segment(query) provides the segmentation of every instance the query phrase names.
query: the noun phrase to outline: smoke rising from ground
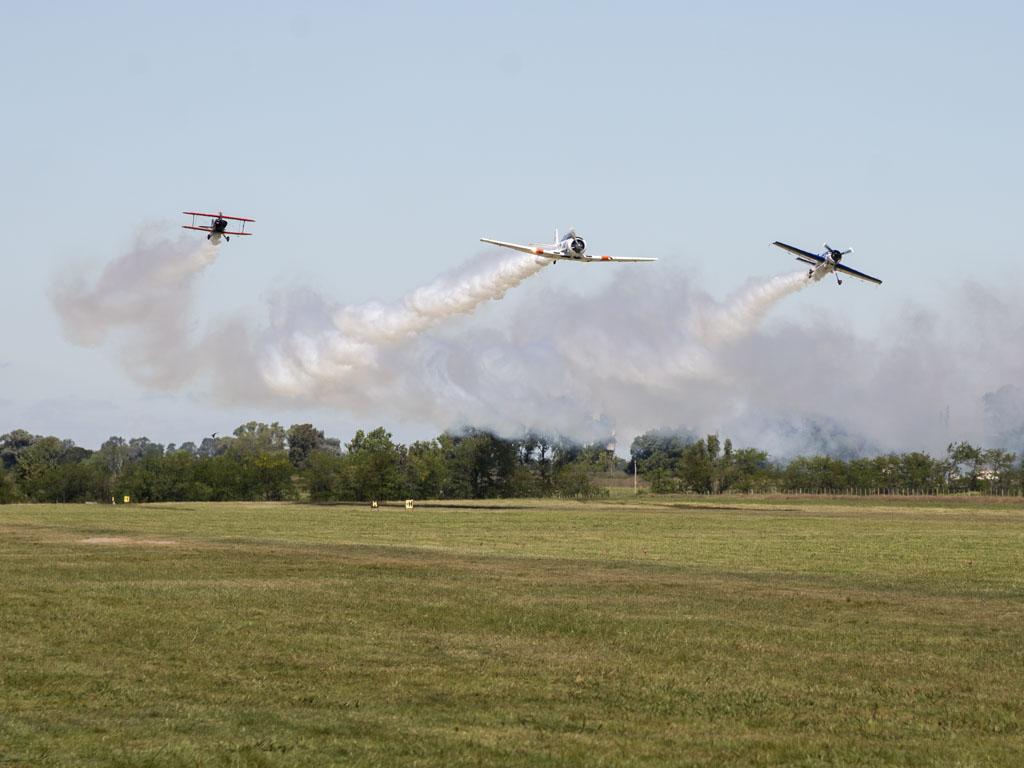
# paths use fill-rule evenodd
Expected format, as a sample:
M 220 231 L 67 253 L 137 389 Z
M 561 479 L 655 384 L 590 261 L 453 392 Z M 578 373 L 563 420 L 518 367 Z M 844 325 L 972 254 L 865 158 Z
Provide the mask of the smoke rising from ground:
M 810 284 L 804 270 L 769 279 L 758 279 L 719 302 L 681 276 L 646 268 L 622 268 L 606 287 L 582 295 L 553 290 L 543 281 L 524 282 L 550 263 L 529 255 L 481 262 L 413 291 L 397 303 L 339 306 L 312 290 L 293 291 L 276 297 L 263 324 L 237 315 L 198 330 L 189 311 L 199 276 L 216 261 L 217 249 L 189 241 L 144 242 L 106 267 L 94 281 L 80 277 L 57 282 L 52 297 L 69 341 L 95 347 L 113 337 L 116 354 L 133 377 L 153 388 L 174 389 L 195 378 L 208 382 L 213 395 L 229 402 L 283 401 L 295 404 L 322 404 L 381 424 L 403 419 L 451 430 L 470 425 L 513 435 L 529 430 L 599 441 L 615 431 L 620 439 L 654 428 L 679 427 L 731 437 L 736 444 L 762 447 L 778 458 L 805 452 L 848 456 L 892 450 L 940 451 L 953 439 L 982 439 L 985 414 L 1024 411 L 1024 395 L 999 388 L 1024 372 L 1004 341 L 978 331 L 998 326 L 1019 333 L 1022 313 L 971 285 L 938 314 L 907 306 L 891 325 L 900 331 L 881 341 L 858 338 L 842 322 L 825 316 L 802 324 L 763 323 L 773 306 Z M 499 300 L 515 287 L 529 292 L 499 327 L 483 327 L 468 317 L 483 304 Z M 1002 423 L 1002 434 L 1024 434 Z

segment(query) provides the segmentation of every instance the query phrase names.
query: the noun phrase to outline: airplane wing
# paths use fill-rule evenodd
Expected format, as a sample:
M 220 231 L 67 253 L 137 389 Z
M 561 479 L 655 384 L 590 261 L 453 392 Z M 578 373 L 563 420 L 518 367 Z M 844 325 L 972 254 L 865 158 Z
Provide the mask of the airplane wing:
M 815 265 L 819 264 L 824 261 L 823 257 L 786 244 L 775 240 L 772 244 L 790 252 L 796 255 L 797 260 L 810 264 Z
M 229 216 L 221 214 L 207 213 L 184 211 L 183 214 L 187 215 L 208 217 L 215 218 L 219 217 L 225 219 L 235 220 L 249 222 L 254 222 L 255 220 L 247 218 Z
M 492 244 L 512 249 L 526 253 L 537 255 L 543 255 L 552 258 L 557 258 L 563 256 L 562 252 L 546 250 L 539 246 L 530 246 L 510 243 L 483 238 L 479 238 L 481 242 Z
M 190 226 L 187 224 L 181 224 L 181 229 L 197 229 L 202 232 L 213 232 L 218 231 L 211 226 Z M 252 234 L 252 232 L 234 232 L 225 230 L 220 233 L 223 234 Z
M 882 284 L 882 281 L 878 279 L 845 266 L 841 264 L 835 266 L 836 270 L 872 283 L 878 284 Z
M 595 255 L 581 259 L 584 261 L 600 261 L 623 262 L 653 262 L 658 260 L 656 258 L 638 257 L 622 257 L 600 256 Z

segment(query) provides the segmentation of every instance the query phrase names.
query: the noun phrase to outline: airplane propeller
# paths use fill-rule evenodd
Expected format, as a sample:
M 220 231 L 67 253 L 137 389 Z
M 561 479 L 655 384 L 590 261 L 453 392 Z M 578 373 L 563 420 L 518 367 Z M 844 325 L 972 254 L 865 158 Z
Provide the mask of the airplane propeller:
M 570 239 L 570 248 L 578 257 L 582 256 L 585 249 L 585 242 L 583 239 L 576 235 L 574 227 L 570 227 L 567 235 L 567 239 Z
M 839 251 L 833 248 L 826 243 L 825 242 L 824 247 L 828 253 L 832 256 L 835 261 L 839 261 L 842 257 L 848 254 L 853 252 L 853 249 L 851 248 L 844 251 Z

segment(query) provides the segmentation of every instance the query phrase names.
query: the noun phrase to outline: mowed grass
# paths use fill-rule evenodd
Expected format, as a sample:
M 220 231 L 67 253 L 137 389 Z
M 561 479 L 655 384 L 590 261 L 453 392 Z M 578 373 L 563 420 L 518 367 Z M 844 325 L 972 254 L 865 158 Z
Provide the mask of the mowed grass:
M 705 501 L 639 498 L 594 503 L 506 502 L 382 508 L 277 504 L 33 505 L 0 507 L 0 765 L 52 766 L 579 765 L 1016 765 L 1024 751 L 1024 503 L 953 500 L 728 498 Z

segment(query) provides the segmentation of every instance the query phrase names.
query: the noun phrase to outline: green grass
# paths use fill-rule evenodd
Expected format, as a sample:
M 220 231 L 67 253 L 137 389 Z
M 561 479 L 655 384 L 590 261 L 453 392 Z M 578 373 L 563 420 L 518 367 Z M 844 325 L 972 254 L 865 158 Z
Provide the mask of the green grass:
M 989 499 L 778 498 L 622 497 L 598 503 L 506 502 L 381 508 L 274 504 L 44 505 L 0 506 L 0 766 L 633 765 L 1014 765 L 1024 751 L 1024 503 Z

